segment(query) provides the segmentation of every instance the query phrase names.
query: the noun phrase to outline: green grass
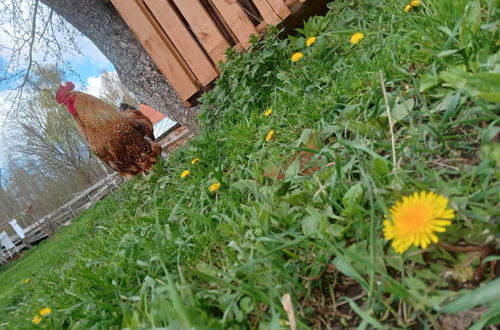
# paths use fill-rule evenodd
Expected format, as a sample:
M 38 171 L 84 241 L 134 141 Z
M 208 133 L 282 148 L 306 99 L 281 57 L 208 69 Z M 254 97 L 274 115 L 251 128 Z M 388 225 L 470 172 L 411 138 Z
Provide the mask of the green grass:
M 371 1 L 331 2 L 329 15 L 311 18 L 297 36 L 281 41 L 273 31 L 243 56 L 231 53 L 215 89 L 203 96 L 202 133 L 188 145 L 175 152 L 148 177 L 134 179 L 45 243 L 0 273 L 0 318 L 7 329 L 32 328 L 31 319 L 42 307 L 49 306 L 54 310 L 40 325 L 47 328 L 230 328 L 286 329 L 287 316 L 280 298 L 290 292 L 299 328 L 343 327 L 438 328 L 442 311 L 455 313 L 482 304 L 490 308 L 478 326 L 499 321 L 498 280 L 488 282 L 489 264 L 485 264 L 485 274 L 475 281 L 471 276 L 481 263 L 476 253 L 453 253 L 433 244 L 425 252 L 413 247 L 402 256 L 395 253 L 382 235 L 382 221 L 395 201 L 416 191 L 427 190 L 445 195 L 456 212 L 455 221 L 439 239 L 447 244 L 490 245 L 494 255 L 499 241 L 498 218 L 499 200 L 498 86 L 500 67 L 498 1 L 431 0 L 405 14 L 402 1 Z M 394 123 L 394 155 L 380 75 L 381 71 Z M 474 288 L 481 283 L 487 285 L 449 304 L 465 287 Z M 351 34 L 360 31 L 366 35 L 357 45 L 349 44 Z M 302 51 L 305 58 L 293 64 L 289 57 L 296 51 Z M 306 37 L 319 37 L 313 47 L 305 47 Z M 219 181 L 221 188 L 212 194 L 207 187 Z M 269 130 L 276 130 L 272 141 L 264 141 Z M 192 171 L 186 179 L 178 178 L 185 169 Z M 270 117 L 261 115 L 270 106 L 274 110 Z M 194 157 L 202 158 L 196 165 L 189 164 Z M 29 285 L 21 282 L 27 277 L 33 278 Z

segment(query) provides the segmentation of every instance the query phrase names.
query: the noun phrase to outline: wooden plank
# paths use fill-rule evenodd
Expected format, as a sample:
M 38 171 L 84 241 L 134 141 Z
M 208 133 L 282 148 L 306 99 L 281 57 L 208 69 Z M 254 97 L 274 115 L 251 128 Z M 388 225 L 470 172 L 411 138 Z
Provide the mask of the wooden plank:
M 289 8 L 289 5 L 282 0 L 266 0 L 273 9 L 275 13 L 279 16 L 281 20 L 283 20 L 291 14 L 291 12 Z
M 259 11 L 253 2 L 253 0 L 237 0 L 237 1 L 239 5 L 249 18 L 254 26 L 256 26 L 264 21 Z
M 218 65 L 220 60 L 224 64 L 227 60 L 225 56 L 225 52 L 229 45 L 225 39 L 223 42 L 222 42 L 214 48 L 214 49 L 209 55 L 213 56 L 215 60 L 216 57 L 217 59 L 216 65 L 217 64 Z
M 92 203 L 91 202 L 87 202 L 87 203 L 78 208 L 75 208 L 74 210 L 76 214 L 79 214 L 86 210 L 92 206 Z
M 109 189 L 108 191 L 107 186 L 103 186 L 100 190 L 95 192 L 92 197 L 92 199 L 95 203 L 96 202 L 107 196 L 109 193 Z
M 259 11 L 263 18 L 266 24 L 276 25 L 277 24 L 281 22 L 281 19 L 274 10 L 268 2 L 269 1 L 263 0 L 253 0 L 253 2 Z
M 211 62 L 193 37 L 188 29 L 177 15 L 173 7 L 165 0 L 143 0 L 151 11 L 164 31 L 180 54 L 186 62 L 196 77 L 200 82 L 202 86 L 206 86 L 217 77 L 218 73 L 214 68 Z
M 157 24 L 153 22 L 142 6 L 134 0 L 122 1 L 124 0 L 111 0 L 113 4 L 128 25 L 151 57 L 159 69 L 169 82 L 170 85 L 174 88 L 181 99 L 186 100 L 197 92 L 199 88 L 195 82 L 194 75 L 180 57 L 174 53 L 170 47 L 166 46 L 168 42 Z
M 230 46 L 222 34 L 217 27 L 206 10 L 198 0 L 173 0 L 173 1 L 188 23 L 192 31 L 198 39 L 200 43 L 214 63 L 217 64 L 219 60 L 225 62 L 224 52 Z
M 52 223 L 57 225 L 61 223 L 65 222 L 71 219 L 71 214 L 68 213 L 70 212 L 64 212 L 55 217 L 51 218 Z
M 70 205 L 68 205 L 67 208 L 71 214 L 74 219 L 75 215 Z
M 257 31 L 248 17 L 239 5 L 236 0 L 212 0 L 213 4 L 234 34 L 244 48 L 247 49 L 252 44 L 248 41 L 251 34 L 257 34 Z
M 268 25 L 264 22 L 260 24 L 257 27 L 257 31 L 260 33 L 265 32 L 267 28 Z

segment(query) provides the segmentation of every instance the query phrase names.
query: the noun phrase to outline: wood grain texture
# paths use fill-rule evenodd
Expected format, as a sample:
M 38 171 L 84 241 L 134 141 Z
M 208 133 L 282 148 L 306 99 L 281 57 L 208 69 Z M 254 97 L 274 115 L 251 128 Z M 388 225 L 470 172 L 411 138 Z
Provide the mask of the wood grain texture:
M 224 55 L 225 49 L 229 47 L 229 43 L 225 39 L 223 35 L 219 30 L 199 0 L 173 0 L 173 1 L 185 19 L 188 23 L 190 28 L 210 58 L 215 64 L 219 61 L 225 61 L 225 57 Z
M 153 14 L 165 33 L 201 84 L 202 86 L 206 86 L 217 77 L 218 73 L 213 66 L 211 62 L 203 50 L 194 38 L 189 30 L 178 16 L 171 4 L 165 0 L 144 0 L 144 1 Z
M 273 9 L 276 14 L 278 15 L 281 20 L 283 20 L 291 14 L 289 7 L 285 1 L 281 0 L 266 0 Z

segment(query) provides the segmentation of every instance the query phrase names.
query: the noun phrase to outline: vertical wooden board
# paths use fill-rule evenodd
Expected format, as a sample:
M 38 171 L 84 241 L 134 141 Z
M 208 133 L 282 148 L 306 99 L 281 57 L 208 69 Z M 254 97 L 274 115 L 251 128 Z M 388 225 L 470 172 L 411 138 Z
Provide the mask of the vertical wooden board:
M 225 60 L 224 54 L 225 50 L 229 45 L 205 9 L 198 0 L 173 0 L 173 1 L 183 16 L 190 26 L 192 31 L 195 35 L 214 63 Z
M 248 17 L 239 5 L 236 0 L 212 0 L 212 2 L 236 37 L 243 47 L 246 49 L 252 44 L 248 41 L 251 34 L 257 34 L 257 31 Z
M 166 78 L 182 100 L 186 100 L 197 92 L 199 89 L 194 80 L 194 76 L 185 63 L 167 46 L 167 42 L 161 34 L 161 29 L 154 26 L 156 25 L 135 0 L 111 0 L 113 4 L 137 38 L 142 44 L 157 66 Z
M 270 24 L 274 25 L 278 24 L 281 20 L 279 16 L 275 13 L 273 9 L 270 5 L 266 0 L 253 0 L 253 2 L 255 6 L 259 11 L 263 18 L 266 24 Z
M 284 0 L 266 0 L 273 9 L 276 14 L 283 20 L 290 15 L 291 12 Z
M 143 0 L 147 5 L 177 50 L 186 62 L 192 71 L 203 86 L 207 85 L 217 77 L 218 73 L 215 69 L 212 64 L 191 34 L 189 30 L 177 15 L 174 9 L 166 0 Z

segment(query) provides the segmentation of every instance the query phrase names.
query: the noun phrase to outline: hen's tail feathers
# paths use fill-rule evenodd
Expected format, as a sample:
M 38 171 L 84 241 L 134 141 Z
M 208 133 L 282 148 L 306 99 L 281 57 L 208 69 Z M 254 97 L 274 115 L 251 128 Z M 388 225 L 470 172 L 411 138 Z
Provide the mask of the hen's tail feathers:
M 66 99 L 67 94 L 73 90 L 75 86 L 72 82 L 67 82 L 67 84 L 63 86 L 59 87 L 59 88 L 56 93 L 56 101 L 60 104 L 64 103 L 65 97 Z
M 133 110 L 137 111 L 138 109 L 134 106 L 130 105 L 126 103 L 121 103 L 119 107 L 120 111 L 125 112 L 123 111 L 129 110 Z

